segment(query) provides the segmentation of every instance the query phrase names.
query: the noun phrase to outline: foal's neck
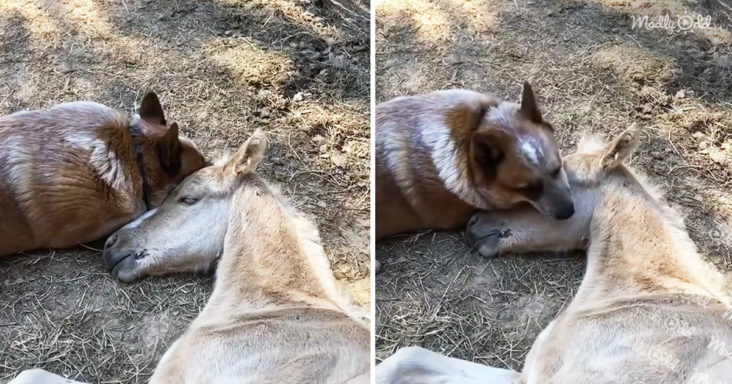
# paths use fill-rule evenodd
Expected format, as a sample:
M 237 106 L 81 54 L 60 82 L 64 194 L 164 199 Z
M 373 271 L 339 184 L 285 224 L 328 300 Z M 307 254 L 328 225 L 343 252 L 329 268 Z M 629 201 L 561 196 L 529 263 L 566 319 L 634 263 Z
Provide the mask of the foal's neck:
M 341 291 L 332 274 L 327 258 L 324 254 L 316 227 L 293 209 L 287 206 L 272 192 L 264 181 L 255 175 L 250 175 L 234 196 L 230 207 L 229 223 L 222 258 L 218 267 L 215 286 L 211 301 L 220 305 L 255 310 L 265 310 L 278 307 L 312 307 L 342 310 L 347 296 Z
M 587 272 L 577 297 L 593 301 L 639 295 L 664 293 L 714 296 L 724 303 L 727 299 L 725 277 L 713 266 L 705 261 L 690 238 L 682 220 L 673 210 L 657 200 L 636 180 L 621 179 L 608 182 L 609 186 L 601 186 L 592 220 Z

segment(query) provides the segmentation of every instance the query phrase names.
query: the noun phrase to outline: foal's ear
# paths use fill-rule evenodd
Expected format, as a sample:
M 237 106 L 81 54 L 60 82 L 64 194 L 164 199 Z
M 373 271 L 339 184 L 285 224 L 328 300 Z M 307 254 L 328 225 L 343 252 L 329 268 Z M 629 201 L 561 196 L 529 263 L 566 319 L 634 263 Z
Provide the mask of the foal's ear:
M 230 161 L 226 165 L 227 170 L 229 170 L 239 176 L 252 172 L 262 160 L 267 144 L 266 134 L 258 128 L 254 133 L 237 151 Z
M 635 123 L 633 124 L 606 146 L 601 162 L 601 166 L 602 170 L 606 170 L 614 168 L 621 164 L 630 156 L 637 146 L 639 141 L 640 132 Z
M 139 114 L 142 119 L 150 123 L 155 124 L 166 125 L 166 121 L 165 119 L 163 110 L 158 97 L 155 92 L 148 92 L 143 98 L 140 107 Z

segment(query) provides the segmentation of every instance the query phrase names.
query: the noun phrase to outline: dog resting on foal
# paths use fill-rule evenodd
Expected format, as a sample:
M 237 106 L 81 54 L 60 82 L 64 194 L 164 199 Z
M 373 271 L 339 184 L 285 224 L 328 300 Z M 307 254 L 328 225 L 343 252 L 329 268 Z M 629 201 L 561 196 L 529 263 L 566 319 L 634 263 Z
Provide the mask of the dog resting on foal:
M 168 192 L 185 177 L 204 166 L 204 159 L 191 141 L 180 135 L 176 124 L 167 125 L 162 108 L 155 93 L 148 93 L 143 99 L 138 116 L 131 119 L 121 112 L 94 102 L 73 102 L 60 104 L 50 109 L 19 112 L 0 118 L 0 256 L 42 247 L 63 248 L 95 240 L 110 233 L 160 203 Z
M 190 265 L 194 253 L 203 252 L 213 259 L 220 254 L 214 289 L 206 306 L 185 332 L 164 355 L 153 374 L 153 383 L 369 383 L 369 329 L 360 319 L 347 292 L 335 280 L 315 226 L 285 202 L 254 171 L 265 151 L 266 138 L 259 130 L 226 162 L 199 170 L 174 189 L 160 207 L 146 214 L 120 231 L 128 238 L 126 248 L 132 256 L 120 257 L 114 266 L 114 270 L 132 277 L 155 262 L 159 267 L 180 268 L 174 265 Z M 36 377 L 59 383 L 62 378 L 40 370 L 26 371 L 17 378 L 17 384 Z M 186 238 L 193 244 L 201 244 L 199 248 L 187 250 L 180 238 Z M 170 246 L 159 252 L 158 247 L 166 244 Z
M 656 193 L 623 164 L 637 143 L 639 132 L 631 127 L 608 145 L 585 140 L 575 154 L 565 157 L 565 162 L 577 210 L 571 219 L 560 222 L 550 221 L 533 211 L 479 213 L 472 221 L 467 231 L 482 253 L 493 256 L 501 252 L 536 250 L 562 250 L 589 247 L 586 273 L 579 289 L 569 306 L 541 332 L 533 344 L 521 373 L 487 367 L 452 359 L 418 348 L 402 349 L 377 367 L 377 381 L 383 383 L 406 383 L 417 374 L 431 378 L 420 382 L 432 382 L 439 376 L 462 382 L 461 375 L 482 378 L 485 383 L 728 383 L 732 375 L 732 293 L 729 279 L 704 259 L 697 251 L 678 215 L 660 201 Z
M 494 97 L 467 90 L 449 90 L 414 96 L 399 97 L 378 105 L 376 111 L 375 145 L 376 157 L 376 238 L 380 239 L 395 234 L 423 229 L 462 229 L 473 213 L 480 209 L 507 209 L 521 203 L 530 204 L 545 215 L 557 219 L 566 219 L 573 214 L 572 199 L 551 125 L 544 120 L 530 85 L 525 83 L 520 103 L 499 101 Z

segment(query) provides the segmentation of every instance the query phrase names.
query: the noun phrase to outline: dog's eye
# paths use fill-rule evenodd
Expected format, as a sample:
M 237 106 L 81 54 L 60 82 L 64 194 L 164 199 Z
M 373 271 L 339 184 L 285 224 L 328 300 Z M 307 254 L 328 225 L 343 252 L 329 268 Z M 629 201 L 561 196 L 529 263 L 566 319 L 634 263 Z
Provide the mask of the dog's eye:
M 540 182 L 534 182 L 530 183 L 524 187 L 520 188 L 519 191 L 524 195 L 531 198 L 538 198 L 539 195 L 541 195 L 543 189 L 542 187 L 542 183 Z
M 541 183 L 537 182 L 534 182 L 529 184 L 523 188 L 526 191 L 535 191 L 541 189 Z
M 179 199 L 178 202 L 188 205 L 192 205 L 198 202 L 199 199 L 190 197 L 183 197 Z

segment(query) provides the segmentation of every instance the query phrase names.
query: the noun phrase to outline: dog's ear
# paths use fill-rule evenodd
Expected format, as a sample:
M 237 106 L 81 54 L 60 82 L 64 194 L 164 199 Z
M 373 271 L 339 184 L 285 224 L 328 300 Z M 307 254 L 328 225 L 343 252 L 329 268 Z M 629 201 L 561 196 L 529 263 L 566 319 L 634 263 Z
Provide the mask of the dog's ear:
M 238 149 L 236 153 L 225 166 L 225 169 L 237 176 L 242 176 L 253 171 L 261 161 L 267 146 L 267 141 L 266 134 L 258 128 L 253 135 Z
M 605 148 L 605 152 L 601 160 L 601 169 L 604 171 L 617 167 L 621 164 L 630 156 L 637 146 L 639 141 L 640 131 L 634 123 L 609 144 Z
M 499 164 L 503 161 L 505 154 L 503 150 L 503 136 L 505 135 L 501 130 L 477 131 L 471 137 L 470 155 L 473 168 L 474 178 L 476 178 L 476 182 L 483 181 L 490 181 L 496 178 Z
M 535 97 L 533 90 L 528 82 L 524 82 L 523 87 L 519 112 L 520 116 L 521 115 L 530 121 L 539 124 L 543 122 L 543 118 Z
M 156 147 L 160 163 L 164 171 L 169 175 L 175 175 L 180 171 L 181 165 L 181 156 L 182 146 L 179 137 L 179 129 L 177 123 L 170 124 L 170 126 L 164 136 L 156 142 Z
M 489 96 L 481 96 L 472 100 L 461 102 L 450 109 L 447 113 L 445 123 L 453 132 L 459 131 L 460 132 L 471 133 L 477 130 L 480 126 L 488 110 L 499 104 Z
M 165 119 L 163 110 L 157 95 L 153 92 L 148 92 L 143 98 L 140 108 L 139 113 L 140 117 L 144 120 L 150 123 L 157 124 L 166 125 L 166 121 Z

